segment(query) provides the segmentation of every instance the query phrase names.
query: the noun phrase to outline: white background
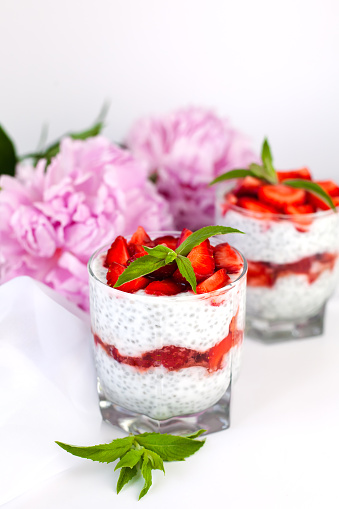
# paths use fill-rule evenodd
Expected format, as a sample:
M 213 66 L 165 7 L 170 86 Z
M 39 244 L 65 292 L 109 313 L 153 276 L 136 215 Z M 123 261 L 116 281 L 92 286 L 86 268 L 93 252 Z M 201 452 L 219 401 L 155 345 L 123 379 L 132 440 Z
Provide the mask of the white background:
M 258 150 L 264 135 L 268 136 L 273 149 L 276 165 L 281 169 L 308 165 L 318 178 L 339 177 L 338 130 L 339 108 L 339 68 L 338 61 L 339 39 L 339 2 L 335 0 L 169 0 L 0 0 L 0 121 L 16 141 L 19 153 L 35 149 L 43 123 L 49 123 L 49 141 L 68 130 L 78 130 L 89 126 L 107 98 L 111 103 L 105 132 L 112 140 L 121 141 L 135 119 L 149 113 L 161 113 L 187 105 L 199 105 L 213 108 L 218 114 L 230 117 L 234 125 L 249 135 Z

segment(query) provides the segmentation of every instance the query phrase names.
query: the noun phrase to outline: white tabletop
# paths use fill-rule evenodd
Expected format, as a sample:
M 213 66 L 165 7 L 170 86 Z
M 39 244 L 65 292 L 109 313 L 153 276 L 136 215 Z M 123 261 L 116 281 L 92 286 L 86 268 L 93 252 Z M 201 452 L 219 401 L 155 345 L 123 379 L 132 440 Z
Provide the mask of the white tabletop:
M 318 508 L 335 509 L 339 508 L 338 481 L 339 434 L 339 336 L 338 332 L 339 294 L 328 303 L 325 334 L 321 337 L 264 344 L 246 337 L 241 374 L 232 391 L 231 429 L 208 436 L 204 447 L 192 457 L 183 462 L 165 464 L 166 476 L 158 471 L 153 471 L 153 484 L 148 494 L 138 503 L 138 507 L 146 504 L 149 509 L 163 507 L 208 507 L 217 503 L 228 509 L 287 509 Z M 101 464 L 65 454 L 71 459 L 66 470 L 34 485 L 28 491 L 3 505 L 7 509 L 57 509 L 108 507 L 134 508 L 142 485 L 142 480 L 133 481 L 117 495 L 115 489 L 119 472 L 114 472 L 114 464 Z M 123 433 L 103 422 L 94 439 L 76 445 L 88 445 L 121 437 Z M 55 440 L 63 440 L 63 436 L 55 436 Z

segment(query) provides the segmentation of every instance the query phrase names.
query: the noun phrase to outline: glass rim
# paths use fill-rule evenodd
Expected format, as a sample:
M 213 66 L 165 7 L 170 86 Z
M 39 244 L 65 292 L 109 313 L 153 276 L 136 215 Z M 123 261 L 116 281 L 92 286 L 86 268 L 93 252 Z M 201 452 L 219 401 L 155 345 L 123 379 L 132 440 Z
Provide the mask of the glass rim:
M 158 296 L 142 294 L 123 292 L 117 288 L 113 288 L 102 281 L 95 275 L 92 266 L 94 260 L 98 256 L 100 252 L 104 252 L 104 250 L 109 248 L 111 244 L 105 244 L 94 251 L 87 264 L 87 269 L 90 277 L 107 288 L 115 294 L 120 295 L 126 295 L 130 298 L 145 300 L 152 299 L 152 300 L 156 297 L 164 299 L 169 299 L 173 300 L 174 296 L 176 301 L 181 300 L 190 300 L 197 299 L 202 300 L 213 297 L 217 297 L 234 288 L 243 280 L 247 273 L 248 267 L 247 260 L 239 250 L 233 246 L 231 247 L 241 256 L 244 265 L 241 274 L 236 279 L 219 289 L 207 293 L 199 294 L 185 292 L 177 294 L 173 296 Z M 151 231 L 147 233 L 152 237 L 157 236 L 173 235 L 172 234 L 180 235 L 181 231 L 176 231 Z M 127 239 L 131 237 L 130 235 L 124 237 Z M 214 237 L 220 239 L 221 235 Z

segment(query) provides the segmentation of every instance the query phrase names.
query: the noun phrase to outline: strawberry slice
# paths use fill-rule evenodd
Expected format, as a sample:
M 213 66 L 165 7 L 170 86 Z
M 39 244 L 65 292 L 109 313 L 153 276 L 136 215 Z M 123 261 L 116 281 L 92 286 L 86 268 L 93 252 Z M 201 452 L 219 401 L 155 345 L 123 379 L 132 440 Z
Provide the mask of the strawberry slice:
M 142 251 L 144 252 L 137 252 L 129 258 L 127 262 L 126 261 L 126 266 L 128 266 L 134 261 L 139 258 L 144 257 L 142 256 L 147 256 L 148 253 L 144 250 Z
M 296 170 L 282 171 L 277 171 L 277 174 L 279 182 L 282 182 L 283 180 L 292 179 L 299 179 L 312 180 L 312 178 L 310 172 L 308 168 L 304 167 Z
M 197 284 L 196 290 L 198 294 L 207 293 L 214 291 L 221 288 L 227 284 L 231 281 L 225 269 L 220 269 L 211 276 L 203 281 L 198 285 Z
M 104 265 L 107 268 L 111 263 L 115 262 L 120 264 L 125 265 L 127 261 L 130 257 L 130 254 L 128 248 L 126 239 L 122 236 L 118 236 L 114 241 L 111 246 L 107 253 Z
M 191 262 L 194 271 L 196 276 L 197 282 L 199 282 L 211 276 L 214 272 L 215 268 L 215 264 L 213 256 L 213 250 L 208 239 L 203 242 L 197 246 L 193 248 L 187 257 Z
M 323 189 L 332 197 L 334 197 L 339 196 L 339 186 L 334 182 L 330 180 L 326 181 L 316 181 L 317 184 Z
M 233 206 L 231 205 L 236 205 L 238 200 L 235 194 L 231 193 L 228 193 L 224 196 L 225 200 L 222 204 L 221 202 L 221 212 L 222 216 L 224 216 L 228 210 Z
M 258 287 L 273 287 L 275 279 L 273 271 L 271 267 L 263 262 L 254 262 L 248 261 L 248 266 L 247 281 L 249 286 Z
M 242 179 L 241 180 L 239 185 L 240 186 L 235 189 L 234 194 L 238 197 L 244 196 L 248 196 L 257 197 L 259 189 L 262 185 L 262 181 L 254 177 L 248 176 Z
M 175 250 L 177 246 L 178 238 L 171 236 L 167 235 L 169 236 L 164 236 L 154 239 L 154 244 L 156 245 L 163 244 L 167 246 L 169 248 L 173 250 Z
M 243 208 L 260 215 L 267 217 L 271 217 L 279 212 L 275 207 L 260 202 L 256 199 L 248 197 L 241 197 L 238 201 L 237 205 Z
M 221 341 L 210 350 L 209 357 L 209 370 L 212 371 L 218 370 L 222 367 L 223 363 L 224 356 L 229 352 L 232 347 L 232 332 L 230 331 L 228 335 Z
M 151 241 L 152 243 L 151 239 L 142 226 L 139 226 L 136 231 L 132 236 L 129 242 L 129 246 L 131 244 L 148 245 Z
M 283 212 L 287 205 L 300 205 L 306 202 L 306 192 L 304 189 L 294 188 L 280 184 L 276 185 L 265 185 L 260 188 L 258 194 L 260 201 L 271 206 L 273 206 L 277 209 Z
M 300 205 L 296 206 L 294 205 L 290 205 L 286 206 L 285 210 L 285 214 L 293 216 L 292 219 L 296 226 L 297 230 L 301 232 L 305 232 L 309 230 L 309 226 L 313 220 L 312 216 L 309 215 L 315 213 L 315 208 L 310 204 L 306 204 L 304 205 Z
M 177 247 L 183 243 L 186 239 L 188 236 L 192 234 L 192 231 L 189 230 L 185 228 L 182 231 L 180 236 L 177 242 Z
M 129 293 L 133 293 L 141 289 L 146 287 L 150 281 L 146 277 L 142 276 L 134 280 L 126 283 L 118 287 L 119 290 Z M 113 287 L 117 281 L 119 277 L 124 271 L 125 267 L 119 263 L 113 262 L 109 267 L 106 277 L 107 282 L 108 286 Z
M 228 273 L 233 274 L 238 272 L 242 270 L 243 266 L 243 261 L 241 255 L 227 243 L 221 243 L 214 247 L 214 257 L 216 269 L 220 269 L 222 268 L 226 269 Z
M 339 204 L 339 187 L 332 181 L 317 181 L 315 182 L 330 195 L 335 206 L 337 207 Z M 309 201 L 312 205 L 318 209 L 325 210 L 329 210 L 331 207 L 317 196 L 311 193 L 308 194 Z
M 161 281 L 154 281 L 149 284 L 145 290 L 145 294 L 154 295 L 161 296 L 159 295 L 168 296 L 175 295 L 183 291 L 184 286 L 177 282 L 171 279 L 165 279 Z

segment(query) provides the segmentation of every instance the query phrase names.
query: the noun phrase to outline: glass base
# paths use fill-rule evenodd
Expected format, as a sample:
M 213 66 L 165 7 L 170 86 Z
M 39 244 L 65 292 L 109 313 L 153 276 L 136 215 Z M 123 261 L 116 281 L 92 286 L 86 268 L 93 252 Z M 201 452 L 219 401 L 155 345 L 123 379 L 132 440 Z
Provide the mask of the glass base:
M 324 330 L 324 324 L 325 304 L 316 314 L 310 317 L 288 321 L 278 320 L 277 321 L 260 319 L 252 316 L 246 316 L 246 334 L 250 337 L 265 341 L 304 338 L 322 335 Z
M 176 435 L 181 435 L 190 434 L 202 429 L 207 430 L 204 435 L 227 429 L 230 425 L 231 382 L 223 396 L 214 406 L 210 407 L 204 411 L 193 414 L 174 417 L 164 420 L 157 420 L 149 417 L 126 409 L 107 400 L 98 379 L 97 387 L 98 391 L 100 411 L 104 420 L 128 433 L 139 434 L 146 432 L 168 433 Z

